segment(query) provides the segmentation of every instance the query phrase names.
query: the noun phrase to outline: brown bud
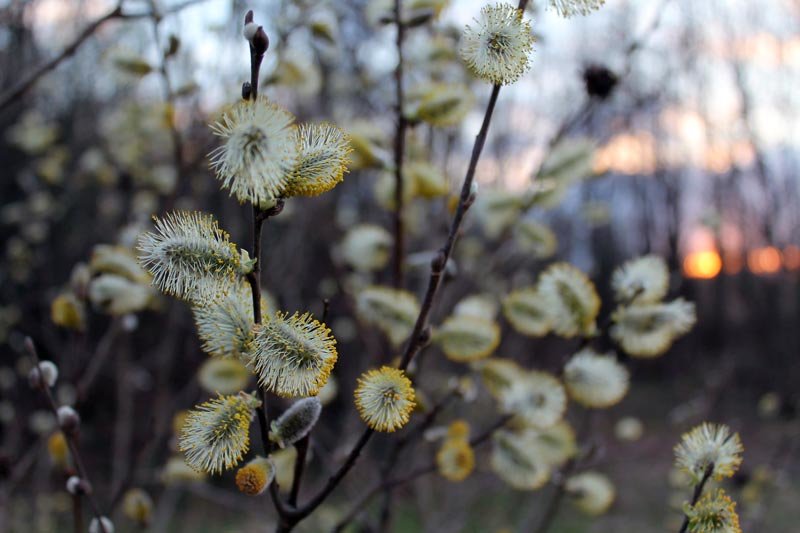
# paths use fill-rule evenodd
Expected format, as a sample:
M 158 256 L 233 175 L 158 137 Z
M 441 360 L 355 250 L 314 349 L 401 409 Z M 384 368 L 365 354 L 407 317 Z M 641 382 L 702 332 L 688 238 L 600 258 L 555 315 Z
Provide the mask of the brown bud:
M 268 50 L 269 44 L 269 39 L 267 35 L 262 26 L 259 26 L 256 32 L 251 41 L 251 43 L 254 53 L 258 55 L 262 55 Z
M 76 411 L 70 406 L 60 406 L 57 411 L 57 417 L 59 425 L 62 430 L 66 435 L 70 435 L 76 433 L 80 425 L 80 417 Z
M 469 209 L 475 202 L 477 198 L 478 190 L 474 185 L 478 185 L 474 182 L 472 187 L 468 196 L 464 203 L 464 210 Z
M 175 34 L 171 34 L 168 41 L 168 45 L 165 51 L 164 56 L 165 58 L 169 58 L 177 53 L 180 47 L 180 40 Z
M 419 336 L 419 341 L 420 347 L 424 347 L 430 343 L 432 335 L 431 326 L 426 326 L 421 332 Z
M 617 75 L 605 66 L 599 65 L 590 65 L 584 69 L 583 75 L 586 91 L 589 96 L 603 100 L 609 97 L 615 88 L 619 80 Z
M 69 493 L 76 496 L 90 494 L 92 491 L 91 485 L 88 481 L 77 476 L 73 475 L 67 481 L 66 488 Z
M 50 361 L 41 361 L 38 365 L 31 369 L 28 375 L 28 380 L 32 389 L 37 390 L 43 389 L 46 387 L 52 387 L 55 385 L 58 375 L 58 369 L 56 365 Z
M 250 83 L 251 82 L 244 82 L 242 86 L 242 98 L 245 100 L 249 100 L 251 96 L 252 91 L 252 87 Z
M 435 13 L 432 9 L 422 9 L 414 11 L 408 19 L 403 21 L 403 25 L 407 28 L 414 28 L 425 24 L 433 20 Z
M 244 19 L 244 23 L 246 24 L 251 23 L 254 21 L 254 14 L 252 10 L 249 10 L 246 14 Z
M 439 250 L 431 261 L 431 268 L 434 273 L 440 273 L 443 271 L 447 261 L 447 258 L 444 250 Z

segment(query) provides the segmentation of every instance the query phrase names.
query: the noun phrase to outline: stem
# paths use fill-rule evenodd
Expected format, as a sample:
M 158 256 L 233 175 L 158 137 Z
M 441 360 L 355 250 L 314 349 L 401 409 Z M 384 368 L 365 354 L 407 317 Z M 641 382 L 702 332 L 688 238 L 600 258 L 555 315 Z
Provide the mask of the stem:
M 375 432 L 372 428 L 368 428 L 361 436 L 347 458 L 345 462 L 329 479 L 325 486 L 313 499 L 293 513 L 299 520 L 306 517 L 318 507 L 338 485 L 355 464 L 365 446 Z
M 397 101 L 396 106 L 397 122 L 394 147 L 395 177 L 394 249 L 393 260 L 393 283 L 396 289 L 404 286 L 403 276 L 404 244 L 405 239 L 403 213 L 404 209 L 403 184 L 404 180 L 403 169 L 406 130 L 408 125 L 404 112 L 404 98 L 403 75 L 404 66 L 403 45 L 405 34 L 405 28 L 401 18 L 401 0 L 394 0 L 394 15 L 397 28 L 396 45 L 398 56 L 398 62 L 394 73 Z
M 402 452 L 409 443 L 415 438 L 420 435 L 434 423 L 437 417 L 446 406 L 457 394 L 457 389 L 452 389 L 433 406 L 420 423 L 402 437 L 395 441 L 384 462 L 381 468 L 381 478 L 384 483 L 388 480 Z M 381 531 L 387 531 L 390 519 L 391 493 L 391 487 L 384 487 L 384 498 L 382 506 L 380 528 Z
M 565 494 L 565 483 L 569 474 L 575 466 L 575 460 L 570 460 L 565 466 L 562 471 L 562 477 L 554 487 L 549 499 L 546 503 L 544 513 L 534 533 L 544 533 L 548 531 L 558 512 L 561 503 Z
M 432 263 L 428 286 L 421 309 L 399 367 L 402 371 L 406 369 L 427 338 L 423 333 L 427 325 L 427 321 L 440 285 L 442 274 L 452 251 L 465 214 L 474 201 L 472 186 L 477 165 L 487 137 L 489 127 L 501 86 L 494 84 L 482 124 L 474 144 L 470 161 L 462 187 L 459 203 L 451 225 L 446 243 Z M 273 497 L 283 522 L 279 527 L 278 532 L 288 532 L 300 521 L 316 509 L 329 496 L 355 464 L 361 452 L 376 431 L 368 428 L 359 439 L 345 462 L 335 474 L 331 476 L 323 489 L 305 505 L 295 510 L 281 509 L 280 500 Z M 519 9 L 525 9 L 528 0 L 520 0 Z M 503 417 L 501 427 L 511 418 Z M 481 437 L 488 438 L 491 433 Z M 397 14 L 398 6 L 396 2 L 395 7 Z M 288 526 L 283 524 L 288 521 Z
M 567 462 L 560 471 L 560 477 L 555 484 L 554 489 L 551 493 L 550 498 L 545 505 L 544 513 L 537 526 L 533 531 L 536 533 L 546 533 L 549 529 L 557 515 L 561 504 L 565 495 L 566 482 L 570 475 L 578 466 L 579 461 L 585 461 L 591 453 L 591 445 L 588 452 L 583 457 L 574 457 Z M 583 440 L 590 430 L 593 411 L 584 409 L 582 413 L 578 435 L 579 440 Z
M 261 298 L 261 283 L 260 279 L 261 265 L 261 239 L 263 223 L 268 218 L 276 216 L 282 212 L 284 205 L 283 199 L 278 199 L 275 206 L 267 210 L 261 210 L 258 206 L 253 205 L 253 237 L 252 248 L 255 261 L 253 269 L 247 276 L 247 280 L 251 288 L 254 323 L 259 325 L 262 321 Z M 268 395 L 266 389 L 260 388 L 262 405 L 256 410 L 260 429 L 260 434 L 265 454 L 269 454 L 274 449 L 274 445 L 269 438 Z
M 161 76 L 163 97 L 165 102 L 169 107 L 168 126 L 172 141 L 173 154 L 173 163 L 175 167 L 177 182 L 167 201 L 167 206 L 171 208 L 180 190 L 180 183 L 184 170 L 183 145 L 180 133 L 175 123 L 174 111 L 175 107 L 175 96 L 172 83 L 167 68 L 167 56 L 160 37 L 159 28 L 162 18 L 155 0 L 150 0 L 152 30 L 154 34 L 154 38 L 159 55 L 158 70 Z
M 82 505 L 80 493 L 72 496 L 73 509 L 73 521 L 74 529 L 75 533 L 81 533 L 84 531 L 83 520 Z
M 328 321 L 330 310 L 330 301 L 328 298 L 324 298 L 326 299 L 323 299 L 323 309 L 321 317 L 321 322 L 326 324 Z
M 431 273 L 426 294 L 399 368 L 405 370 L 428 337 L 423 333 L 440 285 L 442 274 L 452 251 L 465 214 L 474 201 L 472 186 L 477 165 L 487 137 L 489 127 L 501 86 L 494 84 L 480 131 L 476 137 L 468 169 L 464 181 L 458 206 L 450 228 L 446 243 L 432 262 Z M 355 464 L 362 450 L 376 431 L 368 428 L 358 440 L 345 462 L 335 474 L 331 476 L 323 489 L 305 505 L 296 509 L 283 508 L 279 498 L 273 497 L 282 520 L 278 532 L 287 532 L 324 502 Z M 520 0 L 521 9 L 527 4 L 527 0 Z M 501 426 L 508 421 L 508 417 L 503 417 Z M 491 433 L 483 437 L 488 438 Z
M 77 440 L 74 432 L 61 431 L 67 442 L 74 462 L 76 470 L 81 479 L 85 480 L 91 486 L 85 466 L 79 451 Z M 99 526 L 102 533 L 109 533 L 106 529 L 101 519 L 102 514 L 98 505 L 90 489 L 86 495 Z M 55 418 L 58 419 L 58 407 L 54 399 L 49 386 L 44 382 L 41 389 Z M 30 337 L 26 337 L 25 342 L 25 347 L 34 360 L 35 366 L 38 370 L 41 361 L 33 341 Z
M 295 445 L 297 451 L 297 455 L 294 468 L 294 474 L 293 481 L 288 502 L 290 506 L 296 506 L 298 500 L 302 478 L 306 462 L 307 452 L 309 447 L 310 433 L 297 442 Z
M 710 463 L 705 469 L 703 477 L 698 485 L 696 485 L 691 502 L 692 507 L 697 503 L 701 496 L 705 486 L 712 474 L 714 469 L 714 464 Z M 685 516 L 679 533 L 686 533 L 689 525 L 689 517 Z
M 480 130 L 476 137 L 467 171 L 462 188 L 459 203 L 451 225 L 446 243 L 432 262 L 428 285 L 422 306 L 401 362 L 399 368 L 405 370 L 422 345 L 423 331 L 426 327 L 431 310 L 440 285 L 441 278 L 454 246 L 465 214 L 475 200 L 472 194 L 472 185 L 477 165 L 487 137 L 489 126 L 498 97 L 501 85 L 494 85 L 491 94 Z M 527 3 L 523 0 L 521 4 Z
M 384 480 L 365 494 L 353 507 L 349 513 L 334 527 L 333 533 L 337 533 L 343 531 L 346 526 L 356 518 L 356 517 L 376 495 L 384 491 L 390 490 L 415 480 L 420 477 L 436 471 L 437 466 L 434 460 L 433 462 L 414 470 L 409 474 L 400 478 Z M 506 425 L 511 419 L 512 415 L 506 415 L 499 419 L 482 433 L 470 440 L 471 447 L 478 447 L 485 443 L 496 431 Z
M 94 353 L 89 361 L 83 374 L 78 377 L 76 386 L 77 400 L 80 405 L 84 403 L 102 368 L 114 351 L 113 349 L 118 336 L 122 331 L 121 322 L 119 318 L 113 318 L 98 343 Z

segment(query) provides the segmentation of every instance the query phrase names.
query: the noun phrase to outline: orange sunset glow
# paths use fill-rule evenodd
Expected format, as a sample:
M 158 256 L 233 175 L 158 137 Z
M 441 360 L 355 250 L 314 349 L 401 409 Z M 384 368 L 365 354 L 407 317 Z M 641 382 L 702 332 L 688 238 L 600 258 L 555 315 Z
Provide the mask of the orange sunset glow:
M 719 253 L 715 250 L 706 250 L 689 253 L 684 259 L 683 266 L 685 277 L 697 279 L 712 279 L 719 275 L 722 268 L 722 260 Z
M 769 246 L 767 247 L 757 248 L 749 251 L 747 257 L 748 268 L 755 274 L 760 275 L 774 274 L 780 271 L 782 263 L 782 256 L 780 251 L 776 247 Z

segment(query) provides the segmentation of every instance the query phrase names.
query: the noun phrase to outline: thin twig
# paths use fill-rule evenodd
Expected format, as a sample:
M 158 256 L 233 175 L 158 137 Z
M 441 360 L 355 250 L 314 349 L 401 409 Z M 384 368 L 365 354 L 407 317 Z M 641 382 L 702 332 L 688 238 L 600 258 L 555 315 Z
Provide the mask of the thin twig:
M 375 496 L 384 491 L 390 490 L 415 480 L 423 476 L 436 471 L 438 467 L 434 461 L 424 466 L 418 468 L 405 476 L 399 478 L 384 480 L 365 494 L 338 523 L 333 530 L 334 533 L 340 532 L 362 512 L 365 507 Z M 470 446 L 474 447 L 478 447 L 485 443 L 496 431 L 504 426 L 511 420 L 512 416 L 506 415 L 500 418 L 493 424 L 477 436 L 470 440 Z
M 566 492 L 565 488 L 566 480 L 577 464 L 574 459 L 570 459 L 564 466 L 560 473 L 561 477 L 555 484 L 545 505 L 544 511 L 538 525 L 534 531 L 537 533 L 544 533 L 548 531 L 557 514 Z
M 261 237 L 263 224 L 266 219 L 281 213 L 284 206 L 284 200 L 279 198 L 275 206 L 267 210 L 261 210 L 258 206 L 253 205 L 253 238 L 252 247 L 255 264 L 252 271 L 247 276 L 247 280 L 251 287 L 254 322 L 259 325 L 262 321 L 261 296 L 261 283 L 260 279 L 261 265 Z M 274 449 L 274 445 L 269 438 L 268 397 L 268 392 L 262 386 L 261 391 L 261 405 L 257 410 L 257 416 L 264 453 L 268 454 Z M 254 79 L 258 78 L 257 72 Z
M 469 165 L 464 180 L 458 206 L 450 227 L 446 243 L 432 262 L 428 288 L 413 330 L 399 367 L 402 371 L 406 369 L 427 339 L 427 335 L 423 334 L 436 296 L 440 285 L 442 274 L 455 244 L 464 216 L 474 201 L 472 186 L 478 162 L 486 140 L 490 123 L 499 94 L 501 85 L 493 85 L 483 122 L 475 140 Z M 272 497 L 281 517 L 280 533 L 288 532 L 301 520 L 306 517 L 325 501 L 355 464 L 362 450 L 374 434 L 374 430 L 368 428 L 358 440 L 345 462 L 335 474 L 331 476 L 322 490 L 305 505 L 296 509 L 282 508 L 279 498 Z M 524 9 L 528 0 L 520 0 L 518 9 Z
M 111 355 L 118 335 L 122 331 L 121 320 L 119 317 L 114 317 L 98 343 L 94 353 L 89 362 L 84 372 L 77 380 L 76 392 L 77 400 L 79 404 L 85 401 L 91 389 L 103 366 Z
M 398 59 L 394 75 L 396 92 L 396 117 L 397 121 L 394 146 L 395 183 L 394 242 L 393 265 L 393 283 L 396 288 L 402 288 L 404 284 L 403 271 L 405 241 L 404 228 L 404 182 L 403 169 L 406 131 L 408 124 L 404 111 L 404 94 L 403 75 L 404 67 L 403 46 L 405 34 L 405 28 L 401 16 L 401 0 L 394 0 L 394 15 L 397 28 L 396 45 Z
M 703 492 L 705 486 L 712 474 L 714 469 L 714 465 L 713 462 L 707 465 L 703 477 L 698 485 L 696 485 L 690 505 L 693 507 L 699 500 Z M 686 533 L 689 525 L 689 517 L 685 516 L 679 533 Z
M 433 424 L 440 413 L 452 399 L 456 397 L 458 393 L 457 389 L 453 388 L 432 407 L 426 415 L 424 419 L 412 429 L 406 432 L 402 437 L 395 441 L 387 456 L 381 468 L 381 478 L 384 482 L 388 480 L 402 452 L 408 444 L 417 437 L 421 435 Z M 391 493 L 391 487 L 384 487 L 384 499 L 380 515 L 380 530 L 388 530 L 388 526 L 390 519 Z
M 313 498 L 308 503 L 291 514 L 299 520 L 307 516 L 317 508 L 330 494 L 353 467 L 359 457 L 361 452 L 374 433 L 374 429 L 368 428 L 361 436 L 343 464 L 329 479 L 324 488 Z
M 439 288 L 443 272 L 453 250 L 464 216 L 474 201 L 472 186 L 478 162 L 486 140 L 490 123 L 499 94 L 501 86 L 494 84 L 481 127 L 475 140 L 468 168 L 462 187 L 459 203 L 450 227 L 449 233 L 445 244 L 431 263 L 431 271 L 427 288 L 420 311 L 401 361 L 399 368 L 405 370 L 421 347 L 424 339 L 423 332 L 427 326 L 428 319 Z
M 82 503 L 80 494 L 76 494 L 72 496 L 73 525 L 75 533 L 81 533 L 84 531 L 83 522 Z
M 304 468 L 306 463 L 307 453 L 309 447 L 310 435 L 309 433 L 295 444 L 297 452 L 294 469 L 294 475 L 289 497 L 288 500 L 289 505 L 296 506 L 298 500 Z
M 4 110 L 27 92 L 45 75 L 54 69 L 66 59 L 75 54 L 82 44 L 94 34 L 107 22 L 113 20 L 130 20 L 144 18 L 152 16 L 152 12 L 132 13 L 125 13 L 122 9 L 122 1 L 114 9 L 94 21 L 81 32 L 78 37 L 53 58 L 38 67 L 19 82 L 0 96 L 0 111 Z M 174 13 L 187 7 L 206 0 L 188 0 L 167 10 L 164 14 Z
M 74 432 L 70 431 L 62 431 L 66 440 L 75 465 L 76 470 L 81 479 L 87 482 L 90 488 L 92 485 L 80 453 L 76 437 Z M 97 520 L 99 526 L 102 533 L 108 533 L 102 520 L 102 514 L 99 506 L 90 489 L 85 495 Z M 53 396 L 48 384 L 43 382 L 41 388 L 49 407 L 56 419 L 58 419 L 58 406 Z M 25 347 L 34 360 L 35 368 L 39 370 L 41 361 L 34 343 L 30 337 L 25 337 Z
M 168 55 L 162 44 L 159 28 L 162 17 L 155 0 L 150 0 L 151 12 L 151 23 L 159 58 L 158 69 L 161 77 L 164 102 L 169 106 L 168 112 L 168 128 L 171 136 L 173 152 L 173 163 L 176 171 L 177 181 L 174 188 L 167 198 L 166 204 L 167 210 L 171 209 L 180 191 L 180 183 L 185 169 L 183 153 L 183 144 L 181 136 L 175 122 L 174 110 L 175 106 L 175 95 L 174 90 L 167 67 Z
M 424 343 L 426 337 L 423 333 L 436 296 L 439 288 L 442 274 L 452 251 L 465 214 L 473 202 L 472 185 L 478 161 L 485 143 L 489 126 L 497 100 L 501 86 L 494 84 L 481 128 L 476 138 L 467 172 L 463 184 L 459 203 L 450 228 L 446 243 L 432 263 L 428 287 L 417 319 L 399 368 L 405 370 Z M 345 462 L 317 495 L 305 505 L 297 509 L 285 509 L 281 515 L 284 520 L 289 519 L 289 527 L 278 531 L 290 531 L 294 525 L 315 510 L 337 486 L 355 464 L 363 448 L 374 434 L 374 430 L 368 428 L 359 439 Z M 523 7 L 527 2 L 523 0 L 519 3 Z

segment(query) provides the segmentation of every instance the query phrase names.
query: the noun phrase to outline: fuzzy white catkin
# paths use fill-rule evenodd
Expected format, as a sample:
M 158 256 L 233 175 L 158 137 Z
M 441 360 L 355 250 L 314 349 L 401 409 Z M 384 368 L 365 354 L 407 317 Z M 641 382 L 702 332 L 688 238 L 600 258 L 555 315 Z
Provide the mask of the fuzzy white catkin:
M 258 29 L 258 25 L 253 22 L 250 22 L 244 25 L 243 31 L 243 35 L 245 39 L 249 41 L 253 39 Z
M 71 476 L 67 481 L 66 485 L 66 489 L 69 493 L 73 495 L 77 495 L 80 491 L 81 479 L 77 476 Z
M 80 416 L 72 407 L 64 405 L 58 408 L 57 415 L 58 424 L 62 429 L 67 430 L 75 429 L 80 424 Z
M 90 524 L 89 529 L 89 533 L 114 533 L 115 529 L 112 521 L 104 516 L 100 518 L 99 522 L 97 518 L 93 518 Z M 100 521 L 102 521 L 102 526 L 101 528 Z
M 32 384 L 42 381 L 49 387 L 53 387 L 57 381 L 58 375 L 58 367 L 53 362 L 45 360 L 40 362 L 37 367 L 34 367 L 29 374 L 29 379 Z
M 291 445 L 305 437 L 311 430 L 319 419 L 322 407 L 320 400 L 316 397 L 309 397 L 296 402 L 271 424 L 270 439 L 277 443 L 283 448 Z

